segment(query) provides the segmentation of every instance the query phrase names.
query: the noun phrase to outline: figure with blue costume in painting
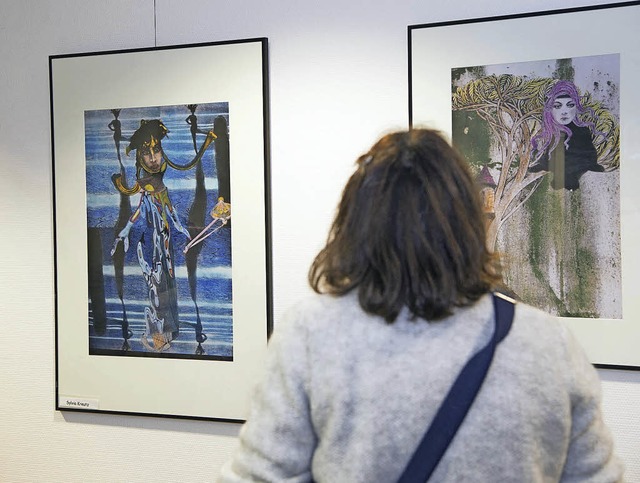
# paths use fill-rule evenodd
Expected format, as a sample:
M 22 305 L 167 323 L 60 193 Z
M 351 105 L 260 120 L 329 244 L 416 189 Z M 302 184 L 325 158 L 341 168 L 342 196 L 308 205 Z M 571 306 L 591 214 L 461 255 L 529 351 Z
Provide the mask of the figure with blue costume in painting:
M 162 146 L 162 141 L 170 132 L 160 119 L 140 120 L 140 126 L 133 134 L 125 151 L 128 156 L 131 151 L 136 151 L 136 180 L 130 188 L 122 174 L 113 174 L 112 180 L 119 193 L 128 196 L 140 195 L 138 206 L 116 237 L 111 254 L 113 256 L 119 244 L 123 242 L 124 252 L 129 249 L 129 234 L 134 225 L 142 218 L 145 225 L 136 247 L 137 258 L 148 289 L 149 302 L 144 313 L 145 331 L 142 337 L 142 343 L 147 349 L 158 352 L 169 350 L 171 341 L 179 335 L 179 322 L 173 245 L 172 238 L 172 228 L 190 241 L 191 236 L 181 222 L 177 211 L 171 201 L 168 190 L 163 181 L 166 170 L 170 167 L 179 170 L 188 170 L 195 166 L 216 137 L 212 130 L 208 134 L 193 160 L 182 166 L 172 162 L 165 153 Z

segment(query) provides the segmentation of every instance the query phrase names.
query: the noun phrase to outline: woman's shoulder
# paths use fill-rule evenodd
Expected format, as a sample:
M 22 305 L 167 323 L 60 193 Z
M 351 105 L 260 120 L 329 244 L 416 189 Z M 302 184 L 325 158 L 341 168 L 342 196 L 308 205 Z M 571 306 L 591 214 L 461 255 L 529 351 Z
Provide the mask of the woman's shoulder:
M 566 338 L 566 328 L 557 317 L 545 311 L 523 302 L 517 301 L 515 307 L 513 331 L 520 337 L 527 337 L 532 345 L 546 345 L 551 341 L 555 341 Z
M 545 311 L 523 302 L 517 301 L 515 304 L 515 312 L 514 316 L 517 320 L 530 326 L 551 326 L 558 330 L 560 327 L 558 318 Z
M 306 331 L 335 333 L 337 329 L 351 327 L 365 326 L 370 330 L 376 330 L 372 327 L 377 325 L 381 329 L 390 327 L 382 318 L 368 314 L 361 308 L 356 291 L 340 296 L 311 293 L 299 299 L 285 311 L 280 319 L 276 321 L 276 330 L 286 328 L 297 332 Z M 572 335 L 566 326 L 556 317 L 543 310 L 522 302 L 516 302 L 513 331 L 517 338 L 527 340 L 528 344 L 550 348 L 558 345 L 558 340 L 563 345 L 572 344 Z M 448 326 L 453 329 L 463 330 L 463 326 L 475 323 L 484 324 L 484 320 L 491 316 L 491 297 L 487 294 L 470 306 L 460 309 L 447 319 L 443 320 L 444 324 L 433 324 L 434 328 L 441 326 L 436 332 Z M 417 330 L 423 325 L 412 320 L 409 314 L 402 312 L 398 319 L 393 325 L 398 330 Z
M 560 318 L 525 303 L 517 303 L 511 335 L 515 346 L 523 350 L 537 352 L 541 358 L 541 363 L 545 358 L 550 364 L 589 365 L 584 350 L 569 328 Z
M 351 293 L 339 296 L 311 293 L 299 299 L 284 312 L 281 321 L 281 326 L 291 326 L 299 329 L 304 327 L 308 328 L 319 329 L 323 326 L 339 324 L 345 320 L 351 320 L 369 317 L 361 308 L 358 302 L 357 294 Z

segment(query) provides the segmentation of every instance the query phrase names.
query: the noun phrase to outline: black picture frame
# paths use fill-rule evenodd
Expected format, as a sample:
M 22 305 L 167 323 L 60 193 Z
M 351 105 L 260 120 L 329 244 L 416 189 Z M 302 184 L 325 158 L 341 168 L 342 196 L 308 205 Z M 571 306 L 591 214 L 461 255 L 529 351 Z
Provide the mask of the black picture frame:
M 56 410 L 230 421 L 243 421 L 247 416 L 249 393 L 261 370 L 272 325 L 269 134 L 268 39 L 259 38 L 197 44 L 49 56 L 50 77 L 56 330 Z M 150 157 L 155 150 L 162 153 L 160 167 L 156 170 Z M 127 222 L 131 224 L 126 236 L 122 236 Z M 123 217 L 122 204 L 130 206 Z
M 597 308 L 584 315 L 570 308 L 558 311 L 561 321 L 569 326 L 585 348 L 590 359 L 597 367 L 640 371 L 640 327 L 637 323 L 640 313 L 636 292 L 640 260 L 635 254 L 640 238 L 639 226 L 640 212 L 636 186 L 640 180 L 640 170 L 634 161 L 640 145 L 636 134 L 640 99 L 635 86 L 640 75 L 640 53 L 636 47 L 636 25 L 640 15 L 640 1 L 609 4 L 415 25 L 408 26 L 409 84 L 409 126 L 435 128 L 445 133 L 468 158 L 480 176 L 483 162 L 492 177 L 484 179 L 488 187 L 493 181 L 492 202 L 502 203 L 503 213 L 488 212 L 487 216 L 503 216 L 516 202 L 505 198 L 510 182 L 517 178 L 531 192 L 532 183 L 554 183 L 544 164 L 537 173 L 531 145 L 521 141 L 540 133 L 545 95 L 557 81 L 571 79 L 571 72 L 559 72 L 558 64 L 571 69 L 578 58 L 585 67 L 590 57 L 598 57 L 597 62 L 617 62 L 617 76 L 606 77 L 612 72 L 592 72 L 589 81 L 583 67 L 581 82 L 575 81 L 583 98 L 594 102 L 606 95 L 597 89 L 609 89 L 611 102 L 599 101 L 600 112 L 608 112 L 612 128 L 603 135 L 617 153 L 604 159 L 598 144 L 598 166 L 585 176 L 576 185 L 552 186 L 548 192 L 561 198 L 567 210 L 596 203 L 600 219 L 608 220 L 588 230 L 607 230 L 593 266 L 597 268 L 581 278 L 582 290 L 587 283 L 599 283 Z M 489 81 L 497 83 L 492 95 L 517 83 L 532 89 L 536 81 L 540 99 L 526 98 L 529 118 L 522 125 L 531 132 L 513 142 L 514 157 L 495 155 L 507 144 L 500 146 L 494 131 L 506 132 L 482 117 L 486 112 L 463 102 L 487 87 Z M 495 242 L 510 270 L 518 270 L 525 257 L 540 256 L 551 266 L 549 251 L 544 244 L 537 252 L 512 244 Z M 601 191 L 611 191 L 595 203 L 587 198 L 586 178 L 606 175 L 617 179 L 601 185 Z M 486 130 L 465 147 L 463 137 L 478 126 Z M 538 73 L 545 68 L 534 64 L 556 62 L 548 69 L 556 71 L 540 82 Z M 562 300 L 569 289 L 549 284 L 549 291 Z M 523 297 L 524 301 L 549 311 L 549 306 Z M 471 112 L 468 127 L 455 119 Z M 604 214 L 609 202 L 616 204 L 616 209 Z M 530 218 L 521 225 L 536 226 Z M 569 232 L 576 233 L 575 225 L 567 225 Z M 534 195 L 522 189 L 522 198 Z M 556 257 L 570 265 L 573 259 Z M 469 154 L 476 147 L 479 152 Z

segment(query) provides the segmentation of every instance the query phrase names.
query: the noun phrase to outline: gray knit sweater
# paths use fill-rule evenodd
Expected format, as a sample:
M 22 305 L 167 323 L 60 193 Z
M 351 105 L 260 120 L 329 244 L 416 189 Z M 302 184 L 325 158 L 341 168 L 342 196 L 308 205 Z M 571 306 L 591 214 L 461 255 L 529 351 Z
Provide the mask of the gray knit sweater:
M 292 309 L 277 328 L 271 341 L 264 380 L 257 389 L 250 415 L 240 434 L 240 447 L 233 460 L 223 468 L 221 481 L 320 482 L 394 482 L 399 477 L 447 392 L 466 361 L 488 341 L 493 331 L 493 306 L 490 296 L 483 297 L 474 306 L 458 310 L 453 316 L 439 322 L 412 321 L 404 312 L 394 324 L 386 324 L 381 318 L 364 314 L 353 295 L 336 297 L 317 295 Z M 499 346 L 483 387 L 430 481 L 441 482 L 613 482 L 622 480 L 622 467 L 612 450 L 612 439 L 601 418 L 598 376 L 571 334 L 551 316 L 529 306 L 518 303 L 511 332 Z

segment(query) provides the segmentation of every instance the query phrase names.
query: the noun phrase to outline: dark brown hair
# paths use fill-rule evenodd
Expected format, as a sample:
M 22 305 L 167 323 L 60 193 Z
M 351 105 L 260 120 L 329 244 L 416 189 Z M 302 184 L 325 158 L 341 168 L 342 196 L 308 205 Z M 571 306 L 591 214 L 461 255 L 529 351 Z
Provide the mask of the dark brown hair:
M 449 315 L 454 307 L 468 305 L 493 288 L 500 280 L 497 258 L 487 250 L 484 219 L 479 198 L 479 188 L 475 183 L 466 161 L 435 130 L 415 129 L 385 135 L 365 154 L 357 160 L 358 168 L 346 184 L 326 245 L 316 257 L 309 271 L 309 281 L 315 292 L 342 295 L 356 288 L 360 304 L 366 312 L 379 315 L 391 324 L 405 305 L 415 317 L 433 321 Z

